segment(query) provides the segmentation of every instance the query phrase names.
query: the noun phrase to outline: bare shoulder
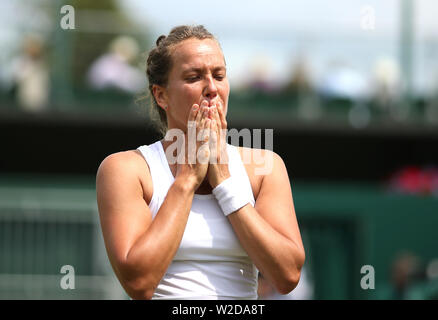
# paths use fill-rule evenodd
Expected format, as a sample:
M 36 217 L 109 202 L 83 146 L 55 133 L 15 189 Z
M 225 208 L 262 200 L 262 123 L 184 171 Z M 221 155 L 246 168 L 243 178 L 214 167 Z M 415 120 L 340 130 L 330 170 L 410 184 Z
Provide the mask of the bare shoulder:
M 141 154 L 138 150 L 129 150 L 115 153 L 108 155 L 101 163 L 98 169 L 97 174 L 99 176 L 110 173 L 113 174 L 118 172 L 118 170 L 122 170 L 119 172 L 122 174 L 125 172 L 130 173 L 134 173 L 139 171 L 139 169 L 145 169 L 149 170 L 145 161 Z
M 268 149 L 263 149 L 243 147 L 238 147 L 243 162 L 248 171 L 248 168 L 252 174 L 256 174 L 259 176 L 264 176 L 272 173 L 272 170 L 276 169 L 280 165 L 284 165 L 284 162 L 280 155 L 273 151 Z
M 97 171 L 96 182 L 97 186 L 104 184 L 109 180 L 116 181 L 130 181 L 135 184 L 136 182 L 140 183 L 143 190 L 145 201 L 152 192 L 151 178 L 149 168 L 144 158 L 139 150 L 128 150 L 115 153 L 109 155 L 101 162 Z
M 271 175 L 276 172 L 280 171 L 281 173 L 286 168 L 282 159 L 278 154 L 271 150 L 265 149 L 252 148 L 244 147 L 238 147 L 240 154 L 252 186 L 255 199 L 259 192 L 265 176 Z

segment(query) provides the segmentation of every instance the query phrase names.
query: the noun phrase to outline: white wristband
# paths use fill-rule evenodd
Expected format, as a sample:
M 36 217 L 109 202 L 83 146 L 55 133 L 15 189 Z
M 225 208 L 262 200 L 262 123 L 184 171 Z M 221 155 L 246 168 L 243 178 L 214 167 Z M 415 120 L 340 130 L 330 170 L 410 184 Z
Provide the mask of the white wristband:
M 236 211 L 244 206 L 251 201 L 241 192 L 244 190 L 244 187 L 240 181 L 234 177 L 230 177 L 225 180 L 213 189 L 212 192 L 219 204 L 225 216 L 227 216 L 232 213 Z

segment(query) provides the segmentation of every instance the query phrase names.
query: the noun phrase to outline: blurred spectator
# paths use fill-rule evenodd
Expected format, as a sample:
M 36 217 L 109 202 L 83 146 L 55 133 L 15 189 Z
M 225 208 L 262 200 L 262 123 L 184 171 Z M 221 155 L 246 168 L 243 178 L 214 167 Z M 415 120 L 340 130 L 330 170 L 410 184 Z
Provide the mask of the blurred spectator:
M 408 299 L 410 289 L 419 283 L 423 282 L 425 278 L 425 273 L 421 265 L 418 257 L 413 253 L 408 251 L 406 252 L 402 252 L 397 255 L 391 264 L 390 277 L 391 282 L 390 286 L 380 291 L 379 296 L 380 299 L 394 299 L 401 300 Z
M 417 257 L 413 254 L 408 252 L 401 254 L 393 261 L 391 273 L 391 279 L 393 286 L 394 293 L 394 298 L 399 299 L 405 298 L 405 294 L 407 290 L 419 276 L 420 268 L 419 262 Z
M 313 89 L 310 77 L 310 73 L 308 69 L 307 63 L 305 58 L 301 56 L 296 59 L 293 68 L 291 78 L 284 88 L 287 91 L 293 94 L 299 96 L 297 95 L 309 94 Z
M 438 75 L 434 78 L 437 79 L 433 82 L 435 82 L 433 86 L 433 92 L 431 97 L 427 103 L 425 113 L 426 121 L 427 121 L 434 124 L 438 124 Z
M 432 195 L 438 196 L 438 168 L 432 167 L 421 168 L 416 166 L 408 166 L 397 171 L 390 177 L 389 182 L 389 189 L 393 191 L 407 194 Z
M 359 100 L 367 98 L 370 92 L 368 82 L 365 77 L 345 63 L 337 61 L 331 63 L 328 70 L 322 80 L 319 86 L 319 89 L 322 95 L 328 98 L 340 99 Z
M 434 280 L 438 280 L 438 258 L 435 258 L 428 262 L 426 269 L 426 273 L 427 279 L 431 281 Z
M 310 75 L 310 73 L 305 56 L 301 56 L 295 60 L 290 81 L 284 86 L 284 91 L 292 95 L 292 96 L 296 102 L 298 109 L 298 114 L 301 118 L 310 120 L 318 118 L 321 114 L 321 107 L 315 91 L 313 85 Z
M 389 114 L 396 112 L 395 108 L 400 97 L 401 92 L 400 73 L 398 65 L 394 59 L 388 58 L 381 58 L 376 61 L 373 73 L 373 98 L 377 107 L 382 111 Z
M 438 259 L 435 258 L 428 262 L 425 269 L 425 275 L 424 280 L 413 286 L 406 295 L 408 299 L 421 300 L 438 300 Z
M 100 90 L 107 89 L 117 89 L 129 93 L 135 93 L 143 89 L 146 84 L 145 75 L 137 68 L 130 65 L 137 59 L 139 52 L 139 47 L 137 43 L 133 38 L 125 36 L 119 36 L 110 43 L 109 52 L 98 58 L 91 66 L 87 76 L 90 84 L 92 88 Z
M 17 58 L 12 61 L 12 81 L 16 100 L 19 106 L 26 110 L 33 111 L 38 111 L 44 109 L 48 104 L 50 86 L 49 77 L 49 72 L 45 57 L 44 47 L 42 39 L 36 35 L 30 35 L 25 38 L 23 45 L 23 51 Z
M 313 299 L 313 288 L 306 270 L 303 266 L 301 273 L 300 281 L 297 286 L 294 290 L 288 294 L 284 295 L 279 294 L 267 280 L 263 276 L 260 272 L 259 274 L 258 285 L 258 295 L 260 300 L 306 300 Z
M 275 85 L 270 78 L 271 74 L 272 65 L 269 57 L 262 55 L 258 55 L 260 56 L 255 56 L 251 62 L 250 67 L 250 79 L 248 85 L 247 85 L 250 90 L 265 92 L 271 92 L 275 89 Z
M 437 124 L 438 124 L 438 93 L 432 97 L 428 102 L 426 107 L 425 114 L 426 119 L 425 120 L 430 123 Z

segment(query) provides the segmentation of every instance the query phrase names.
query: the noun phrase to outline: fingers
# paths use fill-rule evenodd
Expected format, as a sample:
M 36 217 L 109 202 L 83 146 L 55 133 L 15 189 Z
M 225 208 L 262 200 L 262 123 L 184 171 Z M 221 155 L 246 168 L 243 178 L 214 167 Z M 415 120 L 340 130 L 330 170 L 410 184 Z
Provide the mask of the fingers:
M 215 119 L 212 119 L 210 123 L 210 139 L 209 143 L 210 149 L 210 164 L 214 164 L 218 163 L 217 154 L 218 156 L 219 146 L 219 142 L 218 127 L 217 123 Z
M 227 127 L 227 124 L 225 115 L 224 108 L 221 102 L 218 102 L 217 107 L 217 109 L 219 116 L 221 124 L 221 128 L 224 129 L 228 128 Z
M 200 124 L 202 119 L 204 118 L 205 111 L 208 107 L 208 103 L 205 101 L 204 100 L 201 104 L 199 111 L 196 116 L 196 118 L 195 120 L 197 124 Z
M 217 125 L 217 131 L 218 137 L 220 144 L 222 141 L 220 140 L 224 140 L 226 135 L 226 123 L 225 121 L 225 125 L 220 113 L 221 111 L 221 104 L 219 101 L 213 113 L 213 118 L 215 121 Z
M 188 121 L 188 125 L 187 127 L 188 131 L 185 137 L 187 152 L 187 160 L 189 164 L 195 164 L 196 162 L 196 143 L 189 143 L 192 141 L 193 137 L 196 138 L 197 122 L 196 120 L 198 115 L 200 112 L 200 108 L 198 104 L 194 104 L 190 112 Z
M 192 107 L 192 109 L 190 111 L 188 119 L 188 129 L 192 128 L 192 129 L 197 127 L 197 123 L 196 120 L 198 113 L 199 115 L 199 110 L 200 108 L 198 104 L 194 104 Z
M 200 107 L 199 106 L 198 104 L 194 104 L 192 107 L 191 112 L 190 112 L 188 120 L 191 121 L 195 121 Z
M 208 143 L 210 138 L 210 133 L 211 119 L 209 119 L 207 118 L 204 123 L 203 133 L 203 137 L 202 141 L 205 143 Z
M 206 118 L 204 117 L 201 121 L 201 128 L 198 135 L 198 141 L 202 141 L 202 145 L 200 146 L 197 154 L 197 158 L 200 164 L 206 164 L 209 162 L 210 154 L 209 142 L 210 138 L 210 133 L 211 119 Z
M 217 106 L 213 106 L 210 111 L 211 111 L 210 114 L 212 120 L 215 120 L 216 123 L 219 127 L 221 122 L 218 111 L 218 106 L 216 105 Z
M 197 144 L 199 147 L 200 141 L 204 141 L 204 134 L 206 121 L 207 119 L 206 114 L 208 111 L 208 104 L 206 101 L 202 101 L 200 109 L 196 117 L 196 121 L 197 139 Z M 201 140 L 198 139 L 201 138 Z
M 199 113 L 201 113 L 198 130 L 199 128 L 199 135 L 201 139 L 200 141 L 203 143 L 208 142 L 210 135 L 210 125 L 211 120 L 208 117 L 209 110 L 207 101 L 203 101 L 201 104 L 201 109 Z
M 208 101 L 202 101 L 200 106 L 194 104 L 190 118 L 195 122 L 197 134 L 196 137 L 197 143 L 196 143 L 198 151 L 197 156 L 199 162 L 204 164 L 209 160 L 215 163 L 222 157 L 218 157 L 223 148 L 223 142 L 227 140 L 222 135 L 224 130 L 220 129 L 226 129 L 226 123 L 223 111 L 222 104 L 219 102 L 215 105 L 208 107 Z M 209 159 L 206 159 L 207 155 Z
M 207 121 L 208 120 L 210 120 L 205 116 L 203 115 L 201 119 L 200 120 L 198 128 L 199 131 L 204 131 L 205 129 L 205 125 Z M 205 111 L 203 111 L 203 114 L 205 114 Z

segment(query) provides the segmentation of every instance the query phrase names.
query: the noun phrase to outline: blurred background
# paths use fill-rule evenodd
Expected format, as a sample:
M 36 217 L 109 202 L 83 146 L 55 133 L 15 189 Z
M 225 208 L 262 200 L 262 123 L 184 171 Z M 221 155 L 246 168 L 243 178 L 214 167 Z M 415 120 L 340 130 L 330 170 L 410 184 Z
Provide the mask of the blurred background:
M 231 87 L 228 118 L 229 128 L 274 129 L 274 149 L 285 161 L 291 182 L 295 207 L 307 255 L 301 283 L 290 295 L 277 296 L 260 275 L 259 294 L 262 299 L 437 299 L 438 292 L 438 96 L 438 2 L 423 0 L 339 0 L 328 3 L 322 0 L 296 1 L 218 1 L 211 3 L 189 0 L 183 2 L 130 0 L 14 1 L 0 0 L 0 299 L 127 299 L 126 295 L 114 275 L 108 261 L 101 234 L 95 197 L 95 175 L 100 162 L 109 154 L 151 143 L 159 139 L 148 112 L 149 99 L 146 92 L 145 57 L 159 35 L 168 33 L 173 26 L 184 24 L 202 24 L 219 39 L 225 55 Z M 63 290 L 60 285 L 63 265 L 72 265 L 75 271 L 75 290 Z M 374 267 L 375 280 L 366 282 L 372 287 L 363 290 L 361 268 L 366 265 Z M 71 14 L 65 5 L 74 8 L 74 20 Z

